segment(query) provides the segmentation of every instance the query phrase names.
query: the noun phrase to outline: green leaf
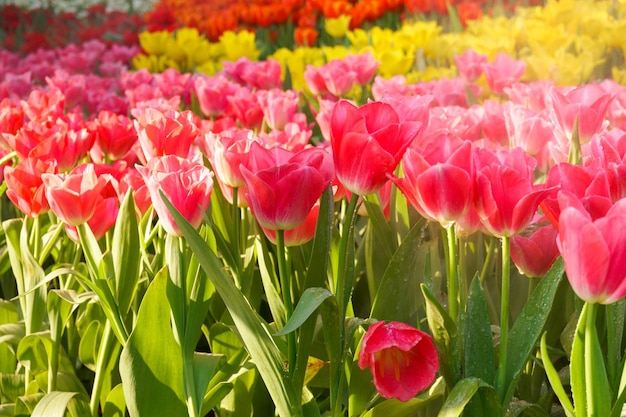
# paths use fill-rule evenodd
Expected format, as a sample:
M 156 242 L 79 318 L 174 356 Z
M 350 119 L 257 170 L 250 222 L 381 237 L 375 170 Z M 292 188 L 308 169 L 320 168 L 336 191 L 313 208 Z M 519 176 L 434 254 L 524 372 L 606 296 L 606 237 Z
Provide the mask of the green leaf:
M 505 407 L 510 401 L 516 388 L 517 382 L 529 356 L 536 347 L 551 309 L 558 288 L 564 273 L 563 258 L 559 258 L 534 290 L 509 333 L 505 382 L 507 389 L 503 403 Z
M 269 332 L 243 295 L 235 285 L 232 278 L 226 275 L 223 266 L 215 254 L 198 233 L 171 204 L 162 193 L 163 199 L 188 243 L 207 275 L 213 282 L 217 291 L 220 295 L 229 311 L 245 345 L 253 360 L 276 406 L 278 414 L 283 417 L 294 417 L 302 415 L 299 398 L 300 393 L 296 393 L 286 374 L 283 364 L 283 358 Z
M 201 409 L 201 415 L 206 415 L 219 404 L 221 400 L 232 391 L 234 384 L 226 382 L 221 382 L 216 385 L 206 393 L 205 397 L 204 397 Z
M 573 400 L 574 410 L 578 410 L 577 415 L 586 416 L 587 402 L 584 365 L 585 361 L 584 352 L 584 333 L 582 330 L 586 321 L 587 308 L 583 308 L 579 317 L 574 337 L 570 359 L 570 383 Z
M 478 275 L 477 273 L 470 286 L 467 304 L 465 327 L 465 347 L 464 351 L 465 357 L 464 363 L 465 367 L 465 377 L 474 377 L 482 379 L 484 381 L 493 381 L 495 378 L 495 364 L 492 333 L 487 300 L 486 296 Z
M 420 282 L 418 270 L 425 264 L 427 252 L 418 248 L 423 240 L 423 231 L 425 222 L 422 218 L 415 225 L 404 239 L 389 262 L 375 297 L 370 316 L 379 320 L 398 321 L 409 323 L 415 318 L 421 297 L 419 297 L 419 288 Z
M 30 417 L 37 404 L 44 395 L 43 393 L 37 393 L 35 394 L 31 394 L 19 397 L 15 404 L 15 417 Z
M 166 294 L 166 287 L 169 280 L 166 269 L 162 269 L 151 283 L 141 303 L 135 327 L 122 351 L 119 365 L 128 411 L 131 417 L 149 416 L 160 417 L 187 415 L 187 409 L 183 393 L 182 356 L 181 349 L 174 337 L 170 323 L 170 310 Z
M 463 379 L 456 383 L 450 392 L 437 417 L 456 417 L 461 416 L 466 407 L 472 399 L 480 390 L 484 390 L 481 398 L 483 406 L 482 415 L 487 415 L 495 417 L 502 415 L 502 412 L 497 393 L 493 387 L 480 379 L 471 377 Z
M 207 389 L 210 381 L 221 365 L 221 364 L 225 362 L 225 357 L 222 355 L 213 354 L 201 352 L 194 352 L 193 359 L 193 370 L 194 384 L 196 391 L 195 396 L 202 403 L 207 393 Z
M 404 402 L 394 399 L 388 399 L 378 404 L 362 415 L 364 417 L 412 417 L 418 415 L 421 410 L 444 395 L 445 389 L 443 381 L 440 378 L 432 385 L 430 389 L 419 394 L 416 397 Z
M 32 417 L 64 417 L 67 409 L 68 409 L 70 401 L 74 399 L 78 401 L 82 401 L 88 404 L 88 400 L 85 395 L 75 392 L 64 392 L 54 391 L 45 395 L 38 403 L 32 413 Z
M 544 333 L 541 339 L 540 349 L 542 361 L 547 376 L 553 391 L 558 398 L 562 406 L 567 417 L 575 417 L 574 408 L 560 380 L 558 373 L 555 368 L 550 359 L 546 343 L 546 333 Z
M 0 299 L 0 325 L 17 322 L 19 319 L 19 315 L 16 306 L 11 302 L 6 300 Z
M 590 387 L 588 383 L 586 387 L 588 402 L 588 415 L 593 416 L 609 416 L 611 412 L 611 405 L 612 395 L 609 383 L 604 360 L 604 355 L 597 332 L 595 319 L 591 324 L 588 316 L 585 331 L 585 376 L 587 381 L 591 382 Z M 574 366 L 583 364 L 579 363 L 577 364 L 570 364 L 570 368 Z M 591 375 L 586 374 L 590 369 Z M 592 308 L 598 309 L 597 305 Z M 592 401 L 588 401 L 591 397 Z
M 289 321 L 279 332 L 274 335 L 278 336 L 282 336 L 292 332 L 299 328 L 317 309 L 328 297 L 332 296 L 331 292 L 324 288 L 319 288 L 307 288 L 302 295 Z
M 280 327 L 284 326 L 286 313 L 282 298 L 277 289 L 277 285 L 278 279 L 276 273 L 276 269 L 265 243 L 260 239 L 256 239 L 255 244 L 256 250 L 258 254 L 258 265 L 261 278 L 266 299 L 275 323 Z
M 331 251 L 332 233 L 334 222 L 334 203 L 333 199 L 332 188 L 328 187 L 322 195 L 313 243 L 313 247 L 306 272 L 305 284 L 305 288 L 316 287 L 324 287 L 327 282 L 327 275 L 329 259 L 328 255 Z
M 104 404 L 102 413 L 102 417 L 125 417 L 126 404 L 125 397 L 124 399 L 123 385 L 120 383 L 113 388 L 109 393 Z
M 136 293 L 140 270 L 141 260 L 140 242 L 137 218 L 137 213 L 134 200 L 132 190 L 126 194 L 120 208 L 114 229 L 111 250 L 113 260 L 113 264 L 115 285 L 115 295 L 120 313 L 123 317 L 128 313 L 133 299 Z
M 461 348 L 457 342 L 458 336 L 456 325 L 443 306 L 426 285 L 422 284 L 421 287 L 425 300 L 428 325 L 440 357 L 440 370 L 448 386 L 454 386 L 457 381 L 461 378 L 460 357 L 460 350 Z
M 506 413 L 506 417 L 550 417 L 551 415 L 544 409 L 537 404 L 528 403 L 519 401 L 521 402 L 512 403 Z

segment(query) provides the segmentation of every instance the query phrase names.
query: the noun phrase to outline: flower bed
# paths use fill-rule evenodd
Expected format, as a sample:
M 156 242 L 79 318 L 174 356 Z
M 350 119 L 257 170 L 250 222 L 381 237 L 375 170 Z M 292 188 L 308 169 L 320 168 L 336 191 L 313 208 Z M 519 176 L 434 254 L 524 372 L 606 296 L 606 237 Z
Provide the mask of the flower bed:
M 626 240 L 620 227 L 626 220 L 624 161 L 626 137 L 626 89 L 623 85 L 623 8 L 619 3 L 563 1 L 469 21 L 462 32 L 451 32 L 457 9 L 449 8 L 446 23 L 408 19 L 395 27 L 354 28 L 318 47 L 281 48 L 269 53 L 259 42 L 286 23 L 279 19 L 264 26 L 258 19 L 269 16 L 272 3 L 239 8 L 238 22 L 258 30 L 213 34 L 189 27 L 170 31 L 153 25 L 160 12 L 163 25 L 179 14 L 179 3 L 161 2 L 145 21 L 150 29 L 124 45 L 99 39 L 29 52 L 0 51 L 0 163 L 3 175 L 0 328 L 0 415 L 77 416 L 279 415 L 284 416 L 516 415 L 619 416 L 624 402 L 623 338 L 626 286 L 623 257 Z M 293 14 L 312 6 L 318 15 L 315 31 L 344 3 L 293 3 Z M 383 10 L 400 16 L 400 4 L 387 3 Z M 385 14 L 371 20 L 383 24 Z

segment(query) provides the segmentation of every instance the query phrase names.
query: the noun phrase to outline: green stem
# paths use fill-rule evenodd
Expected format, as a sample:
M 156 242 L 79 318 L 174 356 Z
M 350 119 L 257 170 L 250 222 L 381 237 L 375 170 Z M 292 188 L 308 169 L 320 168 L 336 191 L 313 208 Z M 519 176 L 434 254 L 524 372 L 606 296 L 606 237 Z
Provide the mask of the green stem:
M 348 260 L 348 245 L 354 244 L 353 233 L 355 220 L 359 198 L 357 194 L 353 194 L 346 209 L 341 237 L 339 245 L 337 275 L 335 284 L 336 286 L 336 299 L 339 306 L 339 316 L 342 320 L 339 339 L 340 359 L 339 363 L 334 367 L 335 372 L 331 377 L 331 388 L 330 392 L 331 400 L 331 414 L 336 417 L 343 416 L 341 404 L 342 400 L 342 386 L 344 382 L 345 375 L 343 371 L 345 358 L 345 351 L 344 351 L 346 332 L 345 319 L 348 306 L 354 285 L 354 257 L 352 256 Z M 332 343 L 332 341 L 327 341 L 327 343 Z
M 449 313 L 454 322 L 456 322 L 458 318 L 459 305 L 458 290 L 457 254 L 458 250 L 455 229 L 453 225 L 446 228 L 448 250 L 446 254 L 448 258 L 447 263 L 448 306 Z
M 291 291 L 291 277 L 287 268 L 285 243 L 284 236 L 284 230 L 276 230 L 276 241 L 278 261 L 279 275 L 282 296 L 286 314 L 285 323 L 287 323 L 293 314 L 293 303 Z M 289 371 L 290 376 L 293 376 L 296 366 L 296 343 L 295 332 L 290 332 L 287 336 L 288 359 Z
M 117 342 L 111 326 L 110 322 L 106 321 L 96 365 L 94 381 L 90 401 L 91 417 L 99 417 L 99 408 L 100 398 L 105 380 L 108 361 L 111 360 L 113 348 Z
M 596 409 L 597 403 L 595 399 L 595 391 L 592 387 L 596 383 L 595 378 L 594 359 L 594 348 L 593 344 L 596 339 L 597 341 L 596 331 L 597 304 L 586 302 L 585 305 L 587 309 L 585 324 L 584 342 L 585 382 L 587 401 L 587 416 L 594 416 L 599 415 Z
M 238 205 L 238 188 L 234 187 L 232 190 L 233 194 L 232 199 L 232 214 L 234 230 L 233 235 L 233 243 L 236 266 L 235 280 L 238 287 L 242 289 L 241 275 L 242 271 L 241 252 L 241 235 L 241 214 L 240 209 Z
M 498 370 L 498 385 L 497 385 L 501 401 L 506 394 L 507 387 L 505 385 L 507 358 L 508 332 L 509 310 L 510 275 L 510 237 L 505 236 L 501 238 L 502 252 L 502 277 L 501 300 L 500 329 L 499 367 Z

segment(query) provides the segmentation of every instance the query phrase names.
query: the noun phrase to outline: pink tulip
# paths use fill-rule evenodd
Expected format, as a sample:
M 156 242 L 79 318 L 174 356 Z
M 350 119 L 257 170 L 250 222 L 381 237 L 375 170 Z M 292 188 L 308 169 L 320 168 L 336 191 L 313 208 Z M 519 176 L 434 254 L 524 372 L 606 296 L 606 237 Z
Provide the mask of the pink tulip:
M 511 236 L 521 232 L 529 223 L 533 217 L 540 203 L 553 189 L 533 185 L 533 178 L 536 161 L 525 153 L 520 147 L 515 149 L 495 152 L 485 149 L 478 149 L 476 153 L 478 164 L 476 175 L 477 195 L 475 203 L 477 212 L 486 230 L 491 234 L 497 237 Z
M 626 221 L 626 199 L 620 200 L 608 210 L 604 216 L 594 219 L 585 209 L 580 201 L 574 196 L 566 192 L 559 192 L 559 203 L 561 210 L 558 225 L 558 247 L 563 259 L 568 279 L 575 293 L 584 301 L 592 303 L 610 304 L 620 300 L 626 295 L 626 263 L 624 259 L 626 255 L 626 229 L 615 225 L 623 225 Z
M 49 204 L 45 194 L 45 188 L 41 176 L 45 173 L 53 174 L 57 172 L 56 163 L 52 160 L 44 161 L 34 158 L 21 159 L 15 167 L 8 166 L 4 168 L 4 178 L 6 183 L 7 189 L 6 193 L 8 198 L 27 216 L 34 218 L 49 210 Z
M 293 118 L 293 121 L 286 124 L 282 130 L 272 130 L 268 132 L 259 132 L 258 137 L 259 141 L 267 148 L 278 146 L 288 150 L 295 151 L 303 149 L 310 144 L 310 139 L 313 133 L 311 129 L 311 125 L 307 123 L 306 116 L 302 113 L 296 113 Z
M 282 84 L 281 76 L 282 68 L 278 61 L 271 59 L 260 61 L 250 61 L 247 57 L 242 57 L 234 63 L 226 61 L 223 64 L 223 70 L 225 74 L 241 85 L 246 85 L 252 89 L 266 89 L 281 88 Z
M 563 131 L 567 139 L 571 139 L 575 125 L 577 122 L 579 141 L 581 145 L 589 142 L 593 134 L 599 132 L 602 128 L 608 108 L 612 100 L 611 94 L 605 92 L 603 88 L 596 84 L 587 84 L 575 88 L 565 93 L 561 92 L 557 88 L 553 88 L 550 93 L 553 101 L 554 112 L 559 125 Z
M 0 132 L 6 134 L 15 135 L 24 123 L 24 112 L 22 108 L 6 97 L 0 103 Z
M 453 56 L 460 76 L 469 82 L 474 82 L 482 75 L 483 71 L 482 65 L 487 63 L 488 59 L 487 55 L 477 53 L 471 49 L 467 49 L 463 54 Z
M 392 178 L 394 182 L 416 210 L 427 219 L 438 222 L 445 227 L 449 227 L 467 212 L 473 200 L 473 176 L 472 147 L 471 142 L 458 139 L 449 135 L 442 135 L 437 141 L 433 142 L 422 151 L 409 148 L 403 158 L 403 165 L 404 178 Z
M 489 100 L 485 100 L 482 105 L 483 115 L 480 123 L 483 137 L 492 143 L 499 145 L 505 146 L 509 145 L 507 138 L 507 134 L 505 118 L 505 110 L 503 105 L 497 101 Z
M 45 192 L 51 209 L 58 218 L 65 223 L 72 226 L 77 226 L 90 220 L 95 212 L 100 193 L 107 184 L 109 180 L 108 176 L 98 176 L 95 171 L 94 164 L 88 164 L 85 166 L 79 166 L 67 174 L 58 174 L 44 173 L 41 177 L 45 187 Z
M 361 196 L 371 194 L 379 190 L 388 180 L 388 176 L 394 171 L 407 148 L 419 133 L 423 123 L 416 121 L 402 121 L 395 109 L 389 104 L 380 102 L 373 102 L 357 107 L 342 99 L 335 105 L 331 118 L 331 142 L 337 178 L 348 191 Z
M 504 94 L 505 88 L 509 87 L 520 80 L 524 73 L 526 68 L 526 63 L 521 60 L 515 60 L 505 53 L 498 53 L 494 61 L 490 63 L 482 64 L 482 67 L 486 77 L 488 85 L 492 92 L 498 94 Z
M 134 123 L 138 136 L 138 141 L 141 147 L 146 162 L 153 158 L 168 155 L 174 155 L 185 158 L 189 155 L 191 146 L 198 136 L 198 130 L 193 119 L 193 114 L 189 111 L 178 112 L 173 110 L 168 111 L 164 113 L 156 109 L 148 108 L 139 114 Z
M 212 118 L 223 115 L 226 111 L 228 106 L 228 102 L 227 97 L 235 92 L 238 88 L 237 84 L 231 81 L 226 76 L 217 75 L 213 77 L 206 76 L 198 73 L 193 80 L 193 90 L 197 98 L 203 115 Z
M 386 324 L 381 321 L 370 326 L 362 340 L 359 355 L 358 364 L 361 369 L 370 368 L 377 391 L 385 398 L 395 398 L 401 401 L 408 401 L 420 392 L 428 388 L 434 381 L 439 368 L 439 359 L 434 343 L 429 335 L 413 327 L 401 322 L 390 322 Z
M 259 224 L 265 228 L 273 230 L 288 230 L 296 228 L 304 221 L 324 190 L 329 186 L 334 176 L 330 154 L 320 148 L 309 148 L 293 153 L 280 148 L 265 149 L 257 143 L 252 143 L 250 150 L 250 157 L 247 166 L 240 166 L 246 184 L 247 192 L 246 199 Z
M 162 198 L 160 192 L 162 191 L 165 196 L 180 213 L 194 228 L 199 227 L 209 206 L 213 185 L 212 175 L 211 171 L 197 160 L 181 158 L 175 155 L 167 155 L 151 159 L 147 166 L 137 166 L 136 168 L 143 177 L 149 192 L 154 208 L 165 231 L 176 236 L 181 236 L 181 231 Z
M 95 131 L 95 147 L 96 149 L 92 148 L 92 153 L 100 151 L 107 156 L 108 159 L 114 161 L 122 158 L 127 154 L 138 139 L 137 131 L 135 129 L 132 121 L 126 116 L 122 114 L 116 114 L 109 111 L 101 111 L 93 122 L 93 128 Z
M 252 131 L 245 129 L 232 129 L 218 134 L 210 132 L 204 135 L 203 147 L 212 165 L 214 171 L 218 180 L 225 185 L 232 188 L 242 187 L 245 183 L 239 166 L 247 164 L 251 144 L 258 140 L 256 136 Z
M 453 106 L 468 107 L 468 91 L 475 97 L 481 96 L 482 88 L 475 84 L 469 84 L 463 79 L 458 77 L 453 79 L 446 78 L 442 78 L 432 82 L 431 87 L 432 94 L 435 98 L 436 103 L 440 106 Z
M 558 257 L 559 253 L 556 240 L 557 234 L 556 228 L 550 224 L 536 227 L 530 226 L 528 236 L 526 233 L 517 235 L 511 237 L 510 246 L 510 254 L 513 262 L 521 273 L 529 277 L 542 277 L 547 273 Z
M 335 97 L 342 97 L 352 90 L 357 83 L 357 72 L 348 65 L 344 60 L 335 59 L 319 67 L 315 67 L 311 65 L 307 65 L 304 74 L 304 78 L 308 88 L 314 95 L 326 98 L 329 94 Z
M 263 119 L 269 128 L 275 130 L 283 130 L 287 123 L 291 122 L 298 109 L 299 103 L 299 95 L 293 90 L 284 91 L 279 89 L 274 89 L 270 90 L 260 90 L 256 93 L 259 104 L 263 112 L 264 117 Z
M 363 86 L 369 83 L 372 79 L 377 70 L 380 63 L 376 61 L 373 54 L 369 51 L 361 54 L 351 54 L 344 57 L 344 61 L 356 74 L 356 81 L 358 85 Z
M 294 229 L 286 230 L 284 232 L 284 243 L 286 247 L 293 247 L 302 245 L 314 238 L 320 206 L 317 202 L 312 208 L 302 223 Z M 276 245 L 276 231 L 271 229 L 261 227 L 264 233 L 270 242 Z
M 257 96 L 256 94 L 246 87 L 241 87 L 234 93 L 227 97 L 228 105 L 228 111 L 242 127 L 249 129 L 257 129 L 261 127 L 264 115 Z

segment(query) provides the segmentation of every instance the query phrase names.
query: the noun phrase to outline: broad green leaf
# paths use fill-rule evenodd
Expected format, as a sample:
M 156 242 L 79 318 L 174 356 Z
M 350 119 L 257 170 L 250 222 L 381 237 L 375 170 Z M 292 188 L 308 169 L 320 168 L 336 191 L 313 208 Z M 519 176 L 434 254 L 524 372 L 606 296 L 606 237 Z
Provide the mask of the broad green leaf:
M 478 378 L 465 378 L 456 383 L 450 392 L 443 405 L 437 417 L 458 417 L 462 415 L 466 407 L 472 399 L 480 390 L 484 390 L 484 397 L 481 398 L 483 408 L 482 415 L 488 415 L 494 417 L 500 416 L 502 413 L 497 394 L 494 388 L 490 385 Z
M 289 321 L 275 336 L 282 336 L 292 332 L 299 328 L 317 309 L 328 297 L 332 296 L 331 292 L 324 288 L 314 287 L 316 288 L 307 288 L 302 295 Z
M 460 351 L 461 348 L 457 342 L 458 336 L 457 326 L 456 325 L 445 309 L 427 286 L 423 284 L 421 286 L 425 301 L 428 325 L 439 354 L 440 360 L 440 370 L 446 382 L 450 386 L 454 386 L 457 381 L 461 378 Z
M 196 397 L 199 401 L 200 408 L 202 407 L 202 403 L 207 393 L 207 389 L 210 381 L 218 370 L 222 363 L 226 362 L 225 357 L 222 355 L 213 354 L 201 352 L 194 352 L 193 359 L 193 374 L 196 392 Z
M 30 417 L 38 403 L 44 395 L 43 393 L 37 393 L 35 394 L 31 394 L 19 397 L 15 404 L 15 417 Z
M 17 398 L 25 394 L 25 378 L 24 374 L 18 374 L 12 373 L 8 374 L 2 373 L 0 376 L 0 391 L 1 395 L 0 402 L 8 402 L 15 403 L 17 400 Z
M 376 195 L 372 194 L 363 198 L 364 203 L 369 217 L 369 223 L 373 228 L 375 232 L 376 240 L 382 243 L 381 247 L 388 260 L 392 257 L 394 251 L 397 247 L 397 243 L 381 207 Z
M 375 406 L 362 415 L 364 417 L 412 417 L 418 415 L 421 410 L 444 395 L 445 389 L 443 381 L 440 377 L 429 389 L 417 395 L 416 397 L 404 402 L 394 399 L 388 399 Z
M 201 409 L 201 415 L 207 415 L 209 411 L 213 409 L 222 401 L 224 397 L 230 393 L 234 386 L 234 384 L 229 382 L 221 382 L 216 385 L 206 393 L 205 397 L 204 397 Z
M 104 405 L 102 413 L 102 417 L 124 417 L 125 415 L 126 403 L 123 390 L 123 385 L 120 383 L 113 388 L 108 395 Z
M 331 249 L 332 235 L 332 231 L 334 223 L 334 203 L 333 199 L 332 188 L 328 187 L 322 195 L 313 243 L 313 247 L 306 272 L 305 284 L 305 288 L 316 287 L 323 287 L 327 284 L 328 268 L 329 259 L 328 255 Z
M 68 409 L 70 401 L 76 398 L 79 401 L 84 401 L 88 404 L 88 400 L 85 395 L 77 392 L 64 392 L 54 391 L 47 394 L 39 401 L 32 414 L 32 417 L 64 417 L 66 412 Z
M 480 378 L 484 381 L 493 381 L 495 377 L 495 364 L 493 342 L 487 300 L 478 275 L 476 275 L 472 281 L 469 291 L 466 314 L 465 327 L 465 346 L 464 350 L 465 358 L 464 362 L 465 368 L 464 376 Z
M 86 328 L 80 340 L 78 354 L 82 364 L 95 373 L 98 352 L 104 326 L 101 322 L 93 319 Z
M 260 238 L 255 240 L 255 245 L 258 256 L 258 265 L 261 278 L 266 299 L 272 315 L 272 317 L 277 326 L 283 327 L 285 323 L 285 307 L 280 294 L 277 289 L 278 285 L 278 279 L 276 273 L 276 268 L 270 255 L 266 244 Z
M 6 300 L 0 299 L 0 325 L 17 322 L 19 319 L 19 315 L 15 304 L 11 302 Z
M 13 273 L 14 274 L 19 294 L 24 296 L 19 298 L 19 300 L 26 327 L 26 333 L 29 334 L 39 331 L 42 327 L 46 313 L 46 293 L 45 288 L 39 287 L 34 291 L 30 292 L 33 288 L 37 287 L 44 278 L 45 274 L 41 266 L 37 263 L 30 250 L 28 244 L 28 232 L 27 223 L 19 219 L 13 219 L 2 222 L 2 225 L 5 231 L 7 247 Z
M 408 234 L 403 240 L 391 259 L 383 276 L 374 300 L 370 316 L 379 320 L 400 321 L 408 323 L 414 321 L 421 298 L 419 294 L 420 276 L 419 268 L 423 268 L 427 253 L 418 247 L 423 240 L 424 227 L 425 221 L 422 219 L 416 223 Z
M 0 416 L 14 417 L 15 413 L 15 404 L 13 403 L 7 403 L 3 404 L 0 404 Z
M 166 294 L 168 278 L 166 269 L 162 269 L 151 283 L 141 303 L 135 327 L 122 351 L 119 368 L 128 410 L 131 417 L 150 416 L 158 417 L 181 416 L 188 414 L 183 392 L 182 356 L 180 347 L 174 337 L 170 323 L 170 311 Z
M 10 345 L 0 343 L 0 373 L 10 373 L 15 372 L 17 361 L 16 357 Z
M 604 360 L 604 355 L 597 332 L 595 319 L 591 324 L 588 316 L 585 328 L 585 376 L 587 381 L 592 384 L 586 383 L 588 415 L 593 416 L 609 416 L 611 412 L 611 405 L 612 395 L 609 383 Z M 570 364 L 570 368 L 577 365 L 583 365 L 579 363 L 577 364 Z M 591 371 L 591 375 L 587 375 L 587 371 Z M 598 308 L 597 304 L 594 308 Z
M 533 291 L 530 297 L 509 333 L 505 381 L 506 393 L 502 404 L 506 406 L 510 401 L 514 392 L 520 375 L 531 353 L 536 347 L 551 309 L 557 290 L 561 282 L 564 273 L 563 258 L 559 258 Z
M 576 415 L 586 416 L 587 404 L 585 381 L 584 360 L 584 334 L 581 330 L 584 326 L 586 319 L 587 308 L 583 308 L 579 317 L 574 337 L 570 359 L 570 383 L 573 400 L 574 410 L 577 410 Z
M 162 193 L 164 200 L 181 231 L 208 276 L 213 282 L 217 291 L 220 295 L 229 311 L 245 345 L 253 360 L 276 406 L 278 414 L 283 417 L 296 417 L 302 415 L 299 398 L 300 393 L 296 394 L 295 390 L 288 379 L 283 364 L 283 358 L 269 332 L 243 295 L 235 285 L 231 277 L 227 276 L 224 271 L 224 267 L 215 254 L 197 232 L 172 205 Z
M 575 417 L 574 408 L 561 382 L 557 371 L 552 363 L 547 349 L 546 340 L 546 333 L 544 333 L 541 339 L 540 349 L 542 361 L 545 371 L 553 391 L 558 398 L 562 406 L 567 417 Z
M 48 356 L 47 352 L 50 351 L 52 343 L 48 332 L 43 332 L 25 336 L 19 343 L 17 351 L 17 357 L 19 362 L 30 369 L 35 374 L 47 371 L 48 363 Z
M 141 262 L 140 239 L 137 218 L 137 213 L 132 191 L 131 189 L 125 196 L 120 208 L 114 229 L 111 250 L 113 261 L 115 288 L 115 294 L 119 310 L 123 317 L 128 313 L 133 299 L 136 293 L 140 270 Z
M 538 405 L 530 403 L 522 402 L 515 402 L 517 403 L 512 403 L 507 411 L 506 417 L 549 417 L 552 415 Z

